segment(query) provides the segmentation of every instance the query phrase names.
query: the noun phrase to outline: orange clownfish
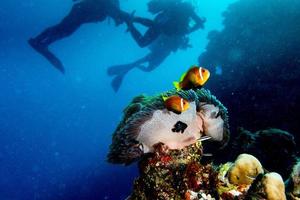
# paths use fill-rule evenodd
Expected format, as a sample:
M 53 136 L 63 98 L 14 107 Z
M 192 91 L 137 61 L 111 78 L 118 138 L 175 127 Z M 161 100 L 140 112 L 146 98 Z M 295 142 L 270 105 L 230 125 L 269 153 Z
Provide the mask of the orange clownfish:
M 185 111 L 189 108 L 189 102 L 186 100 L 178 96 L 174 95 L 175 96 L 166 97 L 162 97 L 164 102 L 165 108 L 166 108 L 170 111 L 172 111 L 177 114 L 180 114 Z
M 179 82 L 175 82 L 173 83 L 176 89 L 179 90 L 186 90 L 200 88 L 206 83 L 210 76 L 210 74 L 209 70 L 202 67 L 192 66 L 187 72 L 183 74 Z

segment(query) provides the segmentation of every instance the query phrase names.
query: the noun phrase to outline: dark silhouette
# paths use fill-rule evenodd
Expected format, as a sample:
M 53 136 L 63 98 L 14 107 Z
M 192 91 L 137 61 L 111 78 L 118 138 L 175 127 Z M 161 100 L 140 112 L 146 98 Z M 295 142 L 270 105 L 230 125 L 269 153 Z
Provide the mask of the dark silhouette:
M 64 73 L 64 68 L 62 63 L 54 54 L 49 51 L 48 46 L 54 42 L 69 36 L 79 28 L 82 24 L 89 23 L 93 23 L 100 22 L 104 21 L 107 17 L 111 17 L 115 22 L 116 26 L 123 22 L 127 14 L 119 9 L 119 0 L 72 0 L 75 2 L 69 14 L 58 24 L 54 26 L 48 28 L 41 33 L 37 37 L 29 39 L 29 43 L 35 50 L 41 54 L 55 67 L 63 73 Z
M 204 27 L 205 20 L 200 18 L 195 12 L 193 6 L 187 2 L 183 2 L 180 0 L 153 0 L 148 3 L 148 11 L 157 16 L 155 16 L 154 20 L 138 17 L 131 17 L 131 19 L 126 21 L 129 31 L 134 39 L 140 47 L 148 46 L 150 50 L 150 53 L 138 60 L 128 64 L 122 65 L 110 66 L 107 73 L 111 76 L 115 76 L 112 82 L 112 86 L 115 91 L 118 90 L 126 73 L 136 67 L 146 72 L 150 72 L 160 65 L 171 53 L 176 51 L 179 49 L 185 49 L 190 47 L 187 35 L 192 32 Z M 148 27 L 148 29 L 143 36 L 134 25 L 134 23 L 138 23 Z M 196 23 L 192 26 L 189 25 L 192 19 Z
M 220 76 L 215 76 L 213 81 L 208 82 L 210 90 L 220 97 L 230 112 L 231 120 L 231 127 L 243 126 L 247 129 L 264 129 L 267 127 L 276 127 L 294 134 L 297 145 L 300 145 L 300 125 L 299 121 L 300 105 L 300 23 L 298 23 L 300 16 L 300 1 L 296 0 L 274 1 L 246 0 L 239 0 L 229 6 L 223 15 L 224 19 L 223 23 L 224 27 L 221 31 L 214 31 L 210 33 L 208 38 L 209 42 L 205 49 L 199 58 L 199 65 L 206 66 L 211 69 L 217 66 L 222 67 L 224 73 Z

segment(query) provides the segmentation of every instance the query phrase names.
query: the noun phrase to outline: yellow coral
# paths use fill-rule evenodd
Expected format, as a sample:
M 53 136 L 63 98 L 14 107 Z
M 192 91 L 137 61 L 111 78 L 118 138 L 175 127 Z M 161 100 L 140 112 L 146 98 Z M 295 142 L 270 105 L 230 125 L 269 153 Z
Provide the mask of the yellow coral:
M 285 191 L 285 186 L 282 177 L 277 173 L 273 172 L 267 174 L 263 177 L 263 181 L 262 181 L 265 192 L 268 200 L 286 200 Z
M 263 169 L 261 164 L 258 160 L 258 159 L 251 155 L 247 154 L 242 154 L 240 155 L 239 155 L 234 164 L 230 169 L 228 175 L 229 182 L 236 185 L 242 185 L 240 184 L 250 185 L 257 176 L 258 174 L 263 173 Z

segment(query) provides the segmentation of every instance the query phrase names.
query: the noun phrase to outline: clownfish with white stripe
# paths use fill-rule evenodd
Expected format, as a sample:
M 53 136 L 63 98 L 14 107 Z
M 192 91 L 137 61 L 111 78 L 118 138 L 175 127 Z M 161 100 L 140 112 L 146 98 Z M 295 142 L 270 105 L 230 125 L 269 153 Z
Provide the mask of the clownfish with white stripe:
M 189 106 L 189 102 L 186 100 L 178 96 L 174 95 L 173 96 L 167 97 L 162 97 L 163 99 L 165 108 L 177 114 L 180 114 L 185 111 L 188 110 Z
M 210 76 L 210 73 L 208 69 L 202 67 L 192 66 L 187 72 L 182 75 L 180 80 L 179 82 L 175 82 L 173 83 L 176 89 L 179 90 L 199 89 L 207 82 Z

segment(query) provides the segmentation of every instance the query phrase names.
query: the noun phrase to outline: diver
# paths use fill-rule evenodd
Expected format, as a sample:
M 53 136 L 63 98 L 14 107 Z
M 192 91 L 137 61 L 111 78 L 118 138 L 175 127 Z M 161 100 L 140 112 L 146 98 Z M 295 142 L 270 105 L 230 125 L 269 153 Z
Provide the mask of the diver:
M 119 0 L 73 0 L 74 4 L 71 10 L 67 16 L 58 24 L 48 28 L 36 37 L 28 40 L 29 44 L 38 52 L 44 56 L 53 66 L 63 73 L 65 72 L 64 67 L 62 63 L 53 53 L 49 51 L 48 46 L 56 41 L 64 38 L 69 36 L 77 30 L 82 24 L 89 23 L 93 23 L 100 22 L 104 21 L 107 17 L 111 17 L 114 21 L 116 26 L 124 22 L 125 18 L 130 15 L 120 10 Z
M 197 30 L 200 28 L 204 28 L 205 19 L 201 19 L 195 12 L 193 7 L 190 3 L 186 2 L 182 2 L 182 0 L 151 0 L 148 4 L 148 10 L 152 15 L 157 15 L 153 21 L 145 18 L 139 17 L 134 17 L 130 20 L 126 21 L 126 23 L 131 34 L 140 47 L 144 47 L 148 45 L 162 34 L 170 36 L 175 35 L 183 35 L 188 34 Z M 144 35 L 139 32 L 133 23 L 139 23 L 149 28 Z M 190 19 L 194 20 L 194 25 L 189 27 Z
M 116 92 L 120 87 L 125 74 L 134 68 L 138 68 L 143 71 L 150 72 L 160 65 L 171 53 L 176 51 L 179 49 L 186 49 L 191 47 L 187 35 L 201 28 L 204 28 L 205 19 L 200 18 L 195 12 L 193 5 L 187 2 L 182 2 L 182 0 L 151 0 L 148 4 L 148 11 L 155 16 L 154 21 L 146 18 L 131 16 L 126 22 L 129 31 L 134 39 L 140 47 L 144 47 L 148 46 L 150 53 L 138 60 L 128 64 L 108 67 L 107 74 L 114 77 L 111 85 Z M 134 23 L 138 23 L 148 28 L 145 34 L 141 34 L 134 25 Z M 195 24 L 191 26 L 190 23 L 193 20 Z

